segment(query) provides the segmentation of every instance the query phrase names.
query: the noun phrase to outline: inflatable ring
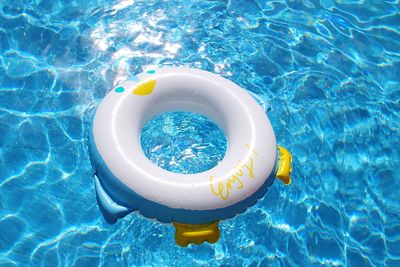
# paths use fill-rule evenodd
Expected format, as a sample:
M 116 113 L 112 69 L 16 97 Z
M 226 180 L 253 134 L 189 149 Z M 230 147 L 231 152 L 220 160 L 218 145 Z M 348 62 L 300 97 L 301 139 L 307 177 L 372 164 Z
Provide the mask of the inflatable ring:
M 286 184 L 290 183 L 291 159 L 290 153 L 282 147 L 278 150 L 273 129 L 265 112 L 250 94 L 231 81 L 206 71 L 186 68 L 163 68 L 142 73 L 127 81 L 123 82 L 106 95 L 96 111 L 90 132 L 89 145 L 90 158 L 95 172 L 94 176 L 96 193 L 99 206 L 106 220 L 111 223 L 133 211 L 139 211 L 142 215 L 167 223 L 174 223 L 176 230 L 176 242 L 182 247 L 190 243 L 215 242 L 219 239 L 218 220 L 230 218 L 252 206 L 262 197 L 273 182 L 277 173 Z M 144 124 L 160 113 L 171 111 L 187 111 L 203 115 L 213 120 L 223 129 L 228 141 L 228 147 L 224 159 L 215 167 L 202 173 L 190 174 L 180 174 L 167 171 L 155 165 L 144 154 L 141 148 L 139 135 Z M 284 149 L 284 162 L 280 162 L 277 153 Z

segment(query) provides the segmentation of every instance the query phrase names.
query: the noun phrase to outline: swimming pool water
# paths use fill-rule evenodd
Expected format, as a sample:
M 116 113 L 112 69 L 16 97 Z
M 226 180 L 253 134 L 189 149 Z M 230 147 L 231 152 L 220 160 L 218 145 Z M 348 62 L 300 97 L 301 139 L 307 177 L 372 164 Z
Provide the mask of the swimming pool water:
M 216 166 L 224 158 L 227 147 L 227 141 L 223 131 L 214 122 L 203 116 L 189 112 L 167 112 L 157 116 L 144 125 L 140 135 L 141 146 L 144 153 L 153 163 L 167 170 L 178 173 L 190 174 L 203 172 Z
M 261 1 L 183 1 L 39 0 L 33 1 L 1 0 L 0 8 L 0 266 L 130 266 L 134 265 L 177 266 L 400 266 L 400 177 L 398 169 L 400 162 L 399 134 L 400 130 L 400 25 L 399 0 L 366 1 L 315 0 Z M 220 74 L 261 97 L 272 106 L 269 116 L 279 143 L 289 148 L 294 155 L 293 183 L 288 188 L 276 181 L 264 198 L 244 214 L 221 223 L 222 239 L 215 245 L 206 244 L 183 249 L 174 245 L 173 228 L 144 218 L 134 213 L 114 225 L 106 225 L 96 204 L 90 164 L 86 148 L 88 124 L 95 108 L 113 85 L 136 73 L 159 66 L 183 66 L 200 68 Z M 212 126 L 202 123 L 194 134 L 196 150 L 189 151 L 187 156 L 214 162 L 219 159 L 206 156 L 208 152 L 223 153 L 223 146 L 216 144 L 210 146 L 200 133 Z M 159 125 L 166 138 L 172 138 L 176 126 L 172 115 L 166 115 L 167 125 Z M 185 156 L 172 161 L 177 169 L 185 166 Z M 170 141 L 173 153 L 188 144 Z M 162 153 L 155 156 L 162 162 Z M 165 154 L 166 159 L 174 154 Z

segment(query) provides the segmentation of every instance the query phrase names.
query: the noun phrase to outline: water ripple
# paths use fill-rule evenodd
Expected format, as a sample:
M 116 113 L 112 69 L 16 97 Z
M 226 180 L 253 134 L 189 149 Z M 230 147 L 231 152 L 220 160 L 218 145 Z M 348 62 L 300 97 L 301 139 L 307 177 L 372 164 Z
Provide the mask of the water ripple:
M 23 1 L 5 0 L 0 2 L 0 177 L 0 265 L 11 266 L 29 265 L 76 266 L 110 265 L 211 266 L 308 266 L 312 265 L 343 266 L 400 266 L 399 174 L 396 170 L 400 163 L 400 150 L 398 143 L 400 132 L 400 23 L 399 1 L 341 1 L 337 0 L 263 1 L 135 1 L 129 0 Z M 294 183 L 289 188 L 276 183 L 265 197 L 243 215 L 221 223 L 222 239 L 215 245 L 190 246 L 185 250 L 174 246 L 172 227 L 147 220 L 134 213 L 112 226 L 105 223 L 96 204 L 86 145 L 88 126 L 95 107 L 113 85 L 143 70 L 159 66 L 179 66 L 183 65 L 212 71 L 230 79 L 257 95 L 273 108 L 269 114 L 279 142 L 290 148 L 294 156 Z M 144 145 L 150 156 L 166 168 L 177 171 L 199 171 L 191 168 L 208 168 L 220 161 L 225 149 L 212 132 L 209 136 L 213 142 L 197 138 L 193 143 L 175 142 L 175 135 L 190 132 L 190 124 L 178 125 L 173 115 L 165 115 L 162 130 L 176 157 L 166 158 L 168 147 L 151 139 Z

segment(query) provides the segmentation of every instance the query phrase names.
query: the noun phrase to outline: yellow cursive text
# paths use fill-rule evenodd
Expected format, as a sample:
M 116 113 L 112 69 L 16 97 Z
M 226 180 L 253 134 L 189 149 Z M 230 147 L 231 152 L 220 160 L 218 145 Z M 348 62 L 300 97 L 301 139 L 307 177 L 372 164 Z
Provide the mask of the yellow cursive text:
M 211 191 L 214 196 L 219 197 L 223 200 L 227 200 L 229 197 L 234 184 L 236 189 L 242 189 L 244 185 L 244 179 L 246 176 L 253 179 L 255 174 L 253 169 L 254 163 L 252 156 L 250 156 L 246 162 L 239 161 L 230 172 L 226 172 L 229 174 L 226 181 L 218 182 L 215 187 L 213 182 L 214 176 L 210 176 L 209 180 L 210 182 L 210 187 Z M 248 144 L 244 145 L 253 152 L 254 156 L 258 156 L 254 149 L 252 149 Z

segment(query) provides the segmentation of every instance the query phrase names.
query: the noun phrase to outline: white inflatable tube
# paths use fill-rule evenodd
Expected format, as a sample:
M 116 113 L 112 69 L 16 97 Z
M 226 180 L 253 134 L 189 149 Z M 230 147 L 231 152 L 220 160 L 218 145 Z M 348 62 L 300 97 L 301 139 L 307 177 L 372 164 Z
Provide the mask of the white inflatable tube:
M 126 81 L 107 95 L 98 108 L 93 123 L 93 138 L 98 151 L 108 168 L 117 179 L 136 193 L 144 198 L 171 208 L 193 210 L 207 210 L 228 207 L 249 197 L 260 188 L 274 171 L 277 151 L 276 139 L 270 123 L 264 111 L 248 93 L 232 82 L 214 74 L 201 70 L 185 68 L 164 68 L 148 73 L 139 74 L 136 81 Z M 228 148 L 224 159 L 215 167 L 202 173 L 190 174 L 178 174 L 167 171 L 153 164 L 144 154 L 141 148 L 139 135 L 144 124 L 158 114 L 171 111 L 188 111 L 203 115 L 213 120 L 223 129 L 228 141 Z

